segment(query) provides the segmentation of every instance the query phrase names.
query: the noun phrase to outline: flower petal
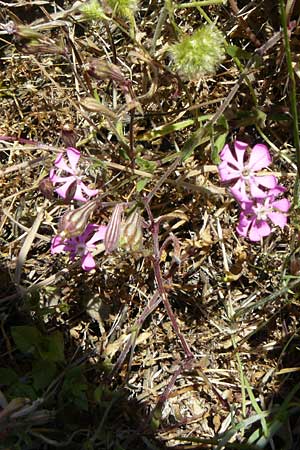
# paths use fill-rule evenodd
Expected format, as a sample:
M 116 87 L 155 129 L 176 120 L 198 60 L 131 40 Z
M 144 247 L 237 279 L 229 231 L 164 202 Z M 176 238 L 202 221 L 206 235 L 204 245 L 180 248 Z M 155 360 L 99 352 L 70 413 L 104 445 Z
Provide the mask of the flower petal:
M 68 147 L 66 151 L 67 151 L 68 160 L 69 160 L 71 168 L 72 168 L 74 174 L 76 172 L 76 168 L 81 154 L 79 150 L 75 148 L 71 147 Z
M 102 226 L 97 226 L 98 228 L 91 239 L 88 241 L 87 242 L 87 246 L 88 246 L 95 243 L 96 242 L 104 240 L 105 235 L 107 227 L 108 226 L 100 225 Z
M 89 252 L 81 258 L 81 263 L 83 270 L 88 271 L 89 271 L 95 268 L 96 266 L 95 261 L 91 253 Z
M 249 219 L 242 211 L 239 218 L 239 223 L 237 227 L 236 228 L 236 232 L 237 230 L 238 234 L 244 237 L 246 237 L 250 226 L 252 222 L 252 219 Z
M 264 237 L 269 235 L 271 233 L 271 229 L 267 222 L 262 220 L 260 221 L 254 220 L 250 229 L 249 230 L 249 239 L 254 242 L 260 241 L 260 239 Z
M 275 176 L 271 175 L 267 175 L 263 176 L 259 176 L 255 177 L 255 181 L 257 185 L 261 185 L 269 189 L 274 189 L 277 185 L 277 179 Z
M 275 201 L 272 203 L 272 207 L 279 210 L 279 211 L 286 212 L 290 209 L 290 204 L 289 200 L 284 198 L 285 199 L 282 199 Z
M 244 180 L 242 179 L 238 179 L 236 183 L 234 184 L 230 190 L 231 193 L 235 199 L 239 202 L 244 202 L 249 201 L 249 196 L 247 195 L 246 188 L 246 184 Z
M 69 167 L 63 157 L 63 153 L 60 153 L 56 159 L 54 164 L 56 165 L 54 166 L 69 173 L 73 175 L 75 175 L 74 171 Z
M 82 189 L 86 194 L 89 198 L 90 197 L 97 195 L 99 191 L 98 189 L 89 189 L 82 181 L 79 183 Z
M 245 152 L 248 146 L 248 144 L 241 141 L 236 140 L 234 144 L 234 147 L 238 163 L 238 167 L 242 170 L 244 167 Z
M 255 182 L 251 182 L 250 180 L 250 188 L 251 196 L 254 198 L 258 199 L 262 199 L 268 197 L 268 192 L 261 189 L 258 186 Z
M 263 144 L 256 144 L 252 149 L 249 159 L 249 167 L 254 171 L 260 170 L 266 167 L 268 167 L 272 160 L 271 156 L 267 147 Z
M 53 238 L 51 242 L 51 254 L 53 254 L 60 253 L 65 251 L 65 244 L 63 238 L 60 236 L 58 235 L 54 237 Z
M 287 216 L 279 212 L 271 212 L 267 214 L 269 219 L 276 225 L 282 228 L 287 224 Z
M 68 192 L 68 190 L 70 186 L 76 179 L 76 178 L 72 176 L 67 178 L 68 181 L 63 184 L 63 185 L 56 189 L 55 190 L 56 193 L 61 197 L 65 199 Z M 75 199 L 75 196 L 74 197 Z

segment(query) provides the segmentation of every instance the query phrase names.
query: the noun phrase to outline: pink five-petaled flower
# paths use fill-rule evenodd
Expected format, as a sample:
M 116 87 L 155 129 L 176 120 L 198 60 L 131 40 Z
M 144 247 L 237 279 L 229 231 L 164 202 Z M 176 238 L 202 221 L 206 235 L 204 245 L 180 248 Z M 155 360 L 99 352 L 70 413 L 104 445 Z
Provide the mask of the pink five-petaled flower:
M 63 157 L 63 153 L 60 153 L 57 157 L 54 164 L 57 169 L 59 169 L 59 174 L 55 174 L 55 169 L 51 169 L 49 177 L 53 185 L 60 184 L 62 185 L 54 190 L 59 196 L 65 199 L 69 200 L 73 199 L 85 202 L 91 197 L 96 195 L 98 192 L 98 190 L 92 190 L 87 187 L 82 181 L 77 166 L 80 156 L 80 151 L 72 147 L 68 147 L 66 150 L 68 159 L 70 166 L 68 165 Z M 61 176 L 60 171 L 66 172 L 69 175 L 65 176 Z
M 244 237 L 248 237 L 250 241 L 259 241 L 264 237 L 269 235 L 272 230 L 269 221 L 283 229 L 287 222 L 287 213 L 290 207 L 290 202 L 286 199 L 275 200 L 278 196 L 286 190 L 283 186 L 278 186 L 275 188 L 270 190 L 265 198 L 257 198 L 243 203 L 243 209 L 240 214 L 239 223 L 236 229 L 237 229 L 238 234 Z
M 239 202 L 244 201 L 250 201 L 251 197 L 256 198 L 263 198 L 268 195 L 267 190 L 275 188 L 277 184 L 277 180 L 275 176 L 271 175 L 258 175 L 256 172 L 264 168 L 268 167 L 271 162 L 271 157 L 267 147 L 263 144 L 256 144 L 252 149 L 249 158 L 247 152 L 248 144 L 240 141 L 235 141 L 233 152 L 227 143 L 220 154 L 221 162 L 218 167 L 220 177 L 222 181 L 231 184 L 230 192 Z
M 52 240 L 51 245 L 51 253 L 53 254 L 63 252 L 70 252 L 70 259 L 73 261 L 77 255 L 81 257 L 81 264 L 84 271 L 89 271 L 95 268 L 95 262 L 93 257 L 92 252 L 96 247 L 96 244 L 104 239 L 107 227 L 102 225 L 100 226 L 96 224 L 88 224 L 85 230 L 81 235 L 67 239 L 63 239 L 60 235 L 55 236 Z

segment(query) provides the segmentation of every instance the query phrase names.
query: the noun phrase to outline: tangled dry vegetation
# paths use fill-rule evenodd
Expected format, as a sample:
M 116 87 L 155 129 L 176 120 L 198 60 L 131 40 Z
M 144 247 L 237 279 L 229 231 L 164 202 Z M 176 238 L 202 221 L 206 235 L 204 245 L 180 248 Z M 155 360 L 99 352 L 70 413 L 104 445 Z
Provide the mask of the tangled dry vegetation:
M 298 189 L 294 191 L 296 172 L 289 94 L 289 81 L 278 8 L 273 1 L 230 1 L 225 4 L 167 9 L 162 0 L 140 1 L 134 35 L 126 19 L 117 16 L 107 7 L 105 20 L 84 20 L 78 8 L 80 1 L 28 1 L 0 2 L 1 190 L 1 265 L 0 416 L 1 448 L 44 449 L 59 446 L 72 449 L 247 448 L 299 449 L 299 328 Z M 165 216 L 158 235 L 161 244 L 172 232 L 180 242 L 180 264 L 173 270 L 173 248 L 167 245 L 160 265 L 163 275 L 172 272 L 165 287 L 178 324 L 194 356 L 192 364 L 184 366 L 185 355 L 162 302 L 138 324 L 157 289 L 151 258 L 152 234 L 145 230 L 144 240 L 145 254 L 135 256 L 125 252 L 98 253 L 96 271 L 84 273 L 78 262 L 70 263 L 64 255 L 51 255 L 49 249 L 59 218 L 68 206 L 56 197 L 45 198 L 40 182 L 47 177 L 57 154 L 65 148 L 66 140 L 76 134 L 76 146 L 87 159 L 86 171 L 108 202 L 139 201 L 156 187 L 151 203 L 153 217 Z M 261 243 L 252 244 L 237 236 L 235 228 L 239 210 L 219 180 L 216 166 L 221 143 L 238 138 L 251 144 L 264 141 L 272 150 L 273 170 L 288 189 L 289 199 L 295 203 L 287 226 L 283 232 L 278 229 Z M 231 48 L 216 74 L 189 82 L 175 72 L 167 47 L 177 41 L 178 27 L 187 34 L 208 21 L 216 21 Z M 91 76 L 92 65 L 114 63 L 130 83 L 133 94 L 129 100 L 116 83 Z M 299 48 L 298 2 L 288 2 L 288 19 L 294 22 L 289 41 L 297 79 Z M 93 221 L 107 224 L 111 208 L 96 210 Z M 128 342 L 129 351 L 121 365 L 120 356 Z

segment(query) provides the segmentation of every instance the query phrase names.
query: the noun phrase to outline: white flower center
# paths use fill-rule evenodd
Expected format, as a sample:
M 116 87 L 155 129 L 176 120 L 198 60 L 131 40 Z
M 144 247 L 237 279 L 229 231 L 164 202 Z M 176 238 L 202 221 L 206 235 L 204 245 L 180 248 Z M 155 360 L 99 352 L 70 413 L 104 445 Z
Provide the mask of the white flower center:
M 267 204 L 268 202 L 266 201 L 266 204 L 260 204 L 255 207 L 253 207 L 253 209 L 256 215 L 258 220 L 262 221 L 266 221 L 270 212 L 272 212 L 272 208 L 271 206 Z

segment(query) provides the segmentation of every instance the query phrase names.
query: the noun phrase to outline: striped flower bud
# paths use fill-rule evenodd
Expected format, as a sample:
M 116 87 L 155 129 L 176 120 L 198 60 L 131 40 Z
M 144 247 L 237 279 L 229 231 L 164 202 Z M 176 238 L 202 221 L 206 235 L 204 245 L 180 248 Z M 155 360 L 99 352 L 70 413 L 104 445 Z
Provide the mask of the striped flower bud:
M 78 236 L 83 233 L 86 228 L 89 219 L 91 214 L 97 206 L 97 201 L 89 201 L 79 208 L 69 211 L 64 214 L 60 220 L 58 227 L 58 231 L 61 237 L 65 239 Z
M 138 210 L 134 210 L 128 217 L 123 226 L 121 236 L 120 242 L 120 246 L 129 252 L 138 252 L 142 250 L 143 244 L 142 222 L 142 218 Z
M 117 204 L 114 209 L 111 217 L 109 222 L 107 226 L 104 242 L 105 249 L 107 254 L 112 252 L 118 247 L 119 243 L 121 229 L 121 225 L 123 208 L 123 204 Z

